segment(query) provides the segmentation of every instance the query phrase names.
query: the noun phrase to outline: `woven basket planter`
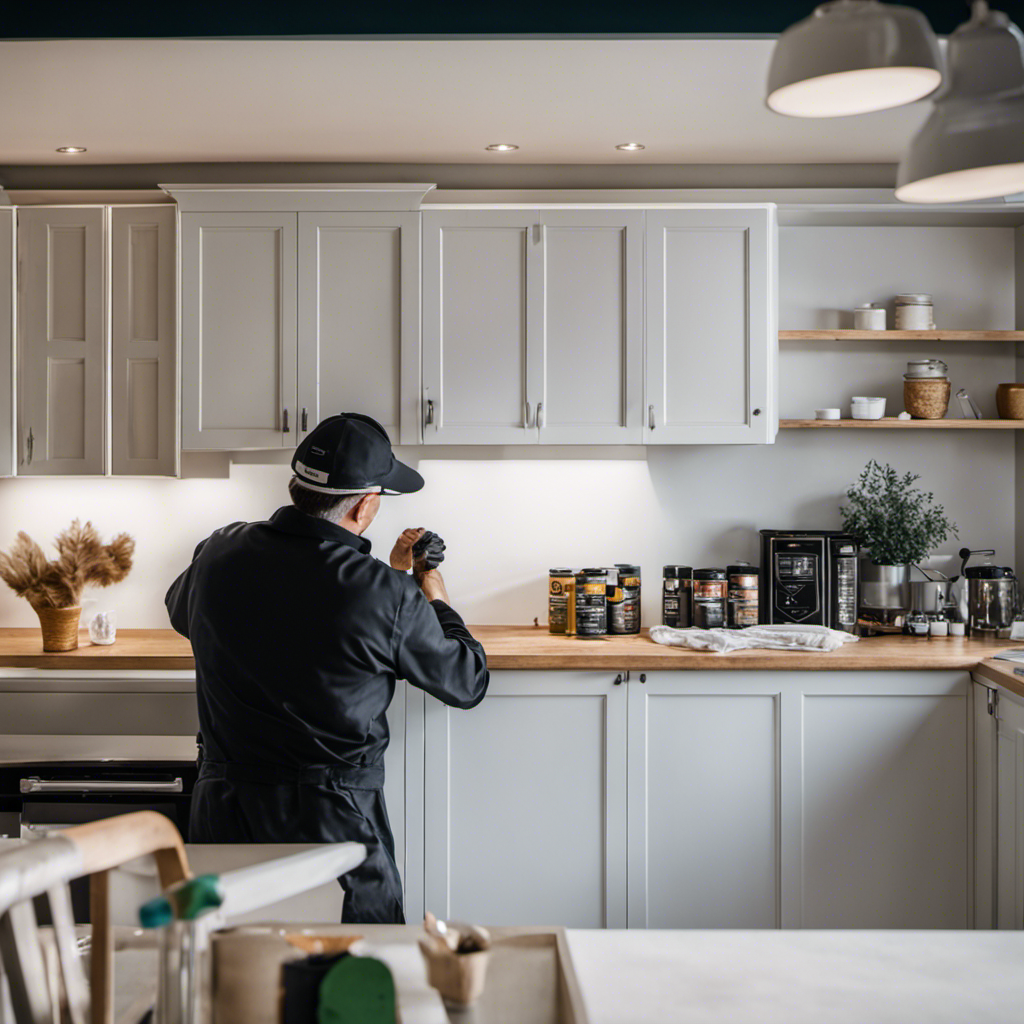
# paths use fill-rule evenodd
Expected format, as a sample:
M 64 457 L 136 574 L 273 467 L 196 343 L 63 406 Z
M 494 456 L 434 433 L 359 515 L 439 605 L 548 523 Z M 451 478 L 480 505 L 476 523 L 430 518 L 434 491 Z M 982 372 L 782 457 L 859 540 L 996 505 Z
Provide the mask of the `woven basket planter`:
M 1024 384 L 1018 383 L 1000 383 L 997 389 L 997 409 L 1000 417 L 1006 419 L 1024 419 Z
M 951 384 L 947 378 L 924 378 L 904 381 L 904 403 L 906 411 L 914 418 L 935 420 L 944 418 L 947 412 L 951 390 Z
M 79 635 L 81 607 L 77 607 L 59 609 L 44 607 L 35 608 L 40 624 L 42 635 L 44 652 L 64 652 L 74 650 L 79 646 Z

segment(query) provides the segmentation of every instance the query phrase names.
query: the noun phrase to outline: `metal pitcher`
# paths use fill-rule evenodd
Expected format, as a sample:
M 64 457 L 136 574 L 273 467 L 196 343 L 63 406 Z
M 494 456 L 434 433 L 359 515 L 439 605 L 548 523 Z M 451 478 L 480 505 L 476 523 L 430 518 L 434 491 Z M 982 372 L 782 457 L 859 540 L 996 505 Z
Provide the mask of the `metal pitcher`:
M 971 636 L 1008 639 L 1018 604 L 1018 582 L 1012 568 L 993 565 L 989 562 L 974 566 L 966 565 L 970 557 L 977 554 L 995 555 L 994 549 L 969 550 L 965 548 L 960 550 L 962 561 L 961 572 L 966 582 L 968 632 Z

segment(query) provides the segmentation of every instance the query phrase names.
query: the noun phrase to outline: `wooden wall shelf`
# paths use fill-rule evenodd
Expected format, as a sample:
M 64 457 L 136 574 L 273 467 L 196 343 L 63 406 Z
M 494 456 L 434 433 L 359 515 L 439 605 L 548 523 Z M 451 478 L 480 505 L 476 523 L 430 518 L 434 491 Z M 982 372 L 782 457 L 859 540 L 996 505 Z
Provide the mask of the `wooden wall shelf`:
M 879 331 L 866 331 L 847 329 L 836 329 L 832 330 L 779 330 L 779 341 L 797 341 L 820 340 L 843 341 L 847 340 L 860 341 L 967 341 L 1024 342 L 1024 331 L 1010 330 L 984 330 L 978 331 L 964 330 L 904 331 L 891 330 Z
M 904 429 L 931 430 L 966 429 L 1019 430 L 1024 429 L 1024 420 L 982 419 L 901 420 L 894 417 L 886 417 L 876 420 L 857 420 L 851 419 L 829 420 L 805 419 L 780 419 L 780 429 Z

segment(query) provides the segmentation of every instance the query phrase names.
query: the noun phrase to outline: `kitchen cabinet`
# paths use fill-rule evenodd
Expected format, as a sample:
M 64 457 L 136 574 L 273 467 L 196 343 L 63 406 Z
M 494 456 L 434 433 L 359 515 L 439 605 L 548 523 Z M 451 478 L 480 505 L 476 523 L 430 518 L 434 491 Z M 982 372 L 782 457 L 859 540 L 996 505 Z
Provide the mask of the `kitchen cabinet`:
M 14 363 L 13 354 L 14 232 L 14 210 L 0 208 L 0 476 L 12 476 L 15 470 L 15 439 L 13 409 L 13 382 L 12 375 Z
M 111 279 L 111 470 L 114 475 L 174 475 L 177 471 L 177 405 L 176 214 L 173 206 L 112 207 L 110 214 Z
M 297 213 L 269 211 L 249 213 L 181 212 L 182 448 L 187 449 L 232 449 L 288 447 L 296 444 L 297 366 Z
M 574 927 L 625 927 L 626 788 L 626 687 L 610 672 L 493 672 L 488 697 L 469 712 L 450 709 L 428 696 L 425 716 L 424 837 L 425 907 L 438 914 L 493 924 L 553 923 Z
M 418 443 L 420 407 L 420 216 L 414 212 L 300 212 L 298 223 L 298 342 L 299 440 L 323 418 L 344 411 L 357 411 L 378 419 L 395 442 Z
M 1024 928 L 1024 702 L 1017 695 L 976 683 L 975 740 L 976 762 L 975 785 L 977 880 L 976 888 L 977 926 L 1017 931 Z
M 779 804 L 778 693 L 759 685 L 759 674 L 744 678 L 735 673 L 632 672 L 628 685 L 629 718 L 628 765 L 628 899 L 630 927 L 671 928 L 773 928 L 779 914 Z
M 106 471 L 106 336 L 104 207 L 32 208 L 18 210 L 17 248 L 18 258 L 18 475 L 100 475 Z
M 774 206 L 724 206 L 649 210 L 646 216 L 647 411 L 644 441 L 648 444 L 772 443 L 778 428 L 777 393 L 777 230 Z

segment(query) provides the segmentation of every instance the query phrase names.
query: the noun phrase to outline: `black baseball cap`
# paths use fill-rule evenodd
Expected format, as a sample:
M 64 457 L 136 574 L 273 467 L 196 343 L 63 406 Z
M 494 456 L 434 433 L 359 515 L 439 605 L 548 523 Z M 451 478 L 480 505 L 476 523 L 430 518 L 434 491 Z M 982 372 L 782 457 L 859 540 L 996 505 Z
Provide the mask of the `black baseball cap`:
M 389 437 L 382 425 L 370 417 L 355 413 L 342 413 L 328 418 L 317 425 L 298 446 L 291 464 L 294 472 L 305 487 L 321 493 L 342 495 L 377 491 L 386 494 L 403 494 L 420 490 L 425 483 L 419 473 L 394 458 Z

